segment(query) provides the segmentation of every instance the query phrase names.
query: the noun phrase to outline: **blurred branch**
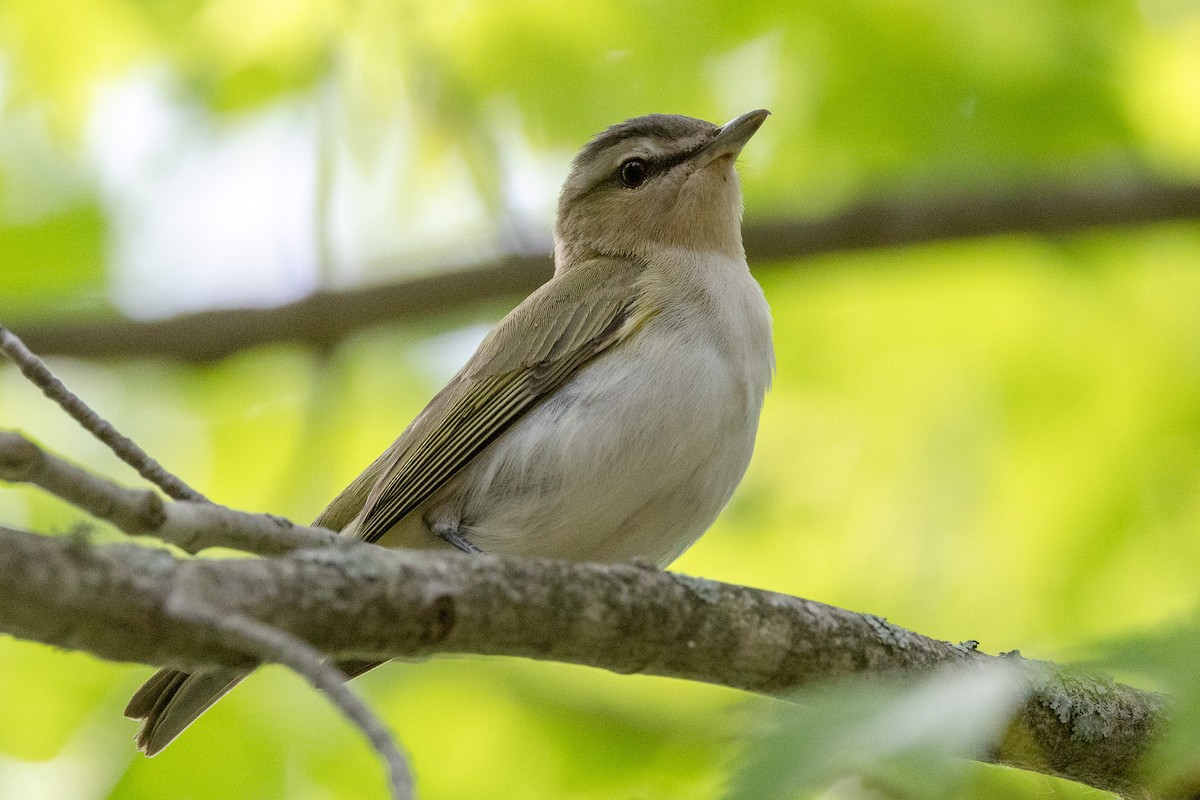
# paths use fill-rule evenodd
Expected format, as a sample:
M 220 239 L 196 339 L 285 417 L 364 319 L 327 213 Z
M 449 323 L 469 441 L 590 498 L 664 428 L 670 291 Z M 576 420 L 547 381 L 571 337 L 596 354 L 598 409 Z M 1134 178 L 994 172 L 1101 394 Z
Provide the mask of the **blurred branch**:
M 252 347 L 283 342 L 325 349 L 372 325 L 444 312 L 479 302 L 531 292 L 552 274 L 552 261 L 547 255 L 508 256 L 499 260 L 395 282 L 340 291 L 319 291 L 295 303 L 266 309 L 224 309 L 185 314 L 161 320 L 138 321 L 128 320 L 79 321 L 22 326 L 22 335 L 34 350 L 46 355 L 64 355 L 89 358 L 130 357 L 164 357 L 197 363 L 218 359 Z
M 548 255 L 514 255 L 464 268 L 345 291 L 320 291 L 296 303 L 269 309 L 235 309 L 199 312 L 156 321 L 107 320 L 27 325 L 21 333 L 37 352 L 85 357 L 165 357 L 188 361 L 206 361 L 268 343 L 287 342 L 322 348 L 331 346 L 353 333 L 376 324 L 442 312 L 476 303 L 530 292 L 550 276 L 553 265 Z M 1170 221 L 1200 219 L 1200 183 L 1172 183 L 1147 177 L 1122 180 L 1056 182 L 986 193 L 953 192 L 866 201 L 827 217 L 813 220 L 796 218 L 748 222 L 743 233 L 750 262 L 758 270 L 771 263 L 786 263 L 820 253 L 902 246 L 955 239 L 1002 235 L 1057 235 L 1098 228 L 1120 228 Z
M 0 527 L 0 632 L 115 660 L 191 669 L 218 666 L 246 669 L 275 654 L 247 655 L 244 637 L 230 636 L 200 618 L 172 613 L 172 598 L 182 587 L 203 597 L 221 617 L 251 620 L 338 659 L 420 657 L 439 652 L 518 656 L 701 681 L 774 696 L 814 682 L 855 675 L 922 674 L 940 667 L 993 664 L 997 657 L 916 634 L 877 618 L 790 596 L 627 565 L 572 564 L 424 551 L 392 551 L 362 543 L 255 559 L 178 559 L 163 551 L 129 545 L 92 545 L 78 537 L 45 537 Z M 1136 767 L 1165 718 L 1163 697 L 1040 662 L 1006 659 L 1021 665 L 1028 693 L 1003 740 L 989 757 L 991 761 L 1069 778 L 1102 789 L 1146 797 Z
M 193 554 L 209 547 L 225 547 L 261 554 L 276 554 L 300 548 L 337 545 L 344 540 L 332 531 L 296 525 L 289 521 L 275 516 L 237 511 L 205 501 L 166 502 L 154 491 L 125 488 L 44 451 L 32 442 L 12 431 L 0 431 L 0 480 L 33 484 L 55 495 L 97 518 L 106 520 L 129 535 L 154 535 Z

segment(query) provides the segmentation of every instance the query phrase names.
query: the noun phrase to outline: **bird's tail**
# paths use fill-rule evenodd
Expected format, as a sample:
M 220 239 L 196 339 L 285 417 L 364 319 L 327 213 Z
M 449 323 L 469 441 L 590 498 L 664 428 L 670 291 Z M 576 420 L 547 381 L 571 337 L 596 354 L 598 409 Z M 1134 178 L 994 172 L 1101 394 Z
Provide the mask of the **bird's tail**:
M 126 717 L 141 720 L 142 724 L 136 737 L 138 748 L 148 756 L 153 756 L 162 750 L 205 711 L 250 673 L 234 670 L 208 670 L 192 673 L 167 668 L 155 673 L 132 697 L 124 712 Z M 385 663 L 377 660 L 338 661 L 337 666 L 349 680 Z
M 138 748 L 148 756 L 156 755 L 203 713 L 249 673 L 231 670 L 211 670 L 189 673 L 167 668 L 155 673 L 132 697 L 124 712 L 125 716 L 143 721 L 136 738 Z

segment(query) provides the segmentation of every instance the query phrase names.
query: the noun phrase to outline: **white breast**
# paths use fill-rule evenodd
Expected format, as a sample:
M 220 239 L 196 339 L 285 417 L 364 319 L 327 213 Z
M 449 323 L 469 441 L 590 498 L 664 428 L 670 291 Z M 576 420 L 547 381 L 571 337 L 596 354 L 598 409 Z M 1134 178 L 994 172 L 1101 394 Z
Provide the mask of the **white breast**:
M 666 566 L 696 540 L 724 507 L 745 470 L 752 451 L 763 398 L 773 367 L 769 316 L 762 293 L 745 268 L 723 260 L 704 267 L 719 271 L 720 281 L 705 280 L 708 291 L 679 300 L 679 287 L 635 336 L 597 358 L 484 451 L 426 510 L 431 518 L 454 518 L 463 533 L 486 552 L 576 560 L 617 561 L 639 559 Z

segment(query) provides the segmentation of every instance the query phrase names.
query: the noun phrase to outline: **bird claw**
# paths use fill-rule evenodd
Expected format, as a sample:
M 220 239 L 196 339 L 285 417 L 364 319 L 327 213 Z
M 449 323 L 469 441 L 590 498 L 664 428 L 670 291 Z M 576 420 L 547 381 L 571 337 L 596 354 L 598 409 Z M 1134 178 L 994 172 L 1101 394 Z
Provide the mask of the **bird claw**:
M 482 550 L 459 532 L 456 528 L 443 527 L 439 526 L 433 530 L 433 533 L 441 539 L 464 553 L 473 554 L 483 554 Z

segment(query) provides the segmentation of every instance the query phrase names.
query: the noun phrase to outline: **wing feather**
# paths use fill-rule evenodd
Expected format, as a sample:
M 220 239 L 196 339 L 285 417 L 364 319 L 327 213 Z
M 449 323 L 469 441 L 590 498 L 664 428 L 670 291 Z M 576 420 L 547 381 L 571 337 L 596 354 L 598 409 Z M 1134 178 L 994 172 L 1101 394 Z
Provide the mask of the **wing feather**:
M 429 498 L 516 421 L 567 381 L 579 368 L 633 332 L 650 316 L 637 285 L 638 263 L 619 259 L 596 259 L 556 276 L 521 304 L 490 333 L 471 360 L 376 463 L 370 489 L 352 532 L 366 541 L 375 541 Z

